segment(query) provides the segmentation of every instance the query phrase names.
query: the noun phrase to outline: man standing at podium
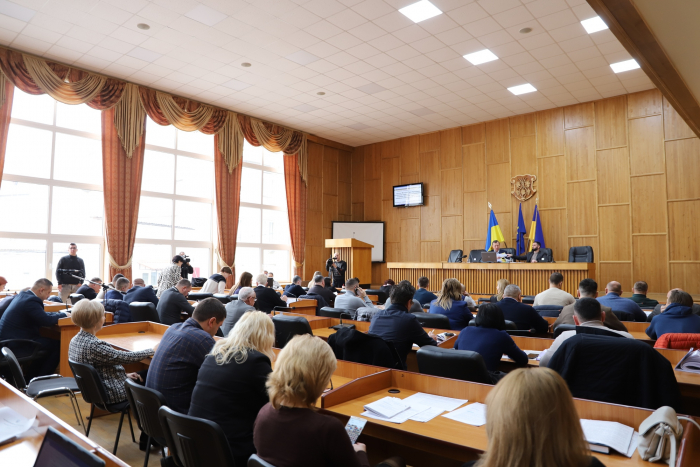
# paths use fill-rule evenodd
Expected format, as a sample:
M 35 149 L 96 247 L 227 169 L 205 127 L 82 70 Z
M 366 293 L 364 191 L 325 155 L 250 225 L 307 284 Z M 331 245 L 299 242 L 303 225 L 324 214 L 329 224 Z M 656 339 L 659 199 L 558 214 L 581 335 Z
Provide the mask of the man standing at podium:
M 338 253 L 336 253 L 326 261 L 326 270 L 329 271 L 332 282 L 332 287 L 342 288 L 345 283 L 345 273 L 347 269 L 347 263 L 344 261 L 339 259 Z

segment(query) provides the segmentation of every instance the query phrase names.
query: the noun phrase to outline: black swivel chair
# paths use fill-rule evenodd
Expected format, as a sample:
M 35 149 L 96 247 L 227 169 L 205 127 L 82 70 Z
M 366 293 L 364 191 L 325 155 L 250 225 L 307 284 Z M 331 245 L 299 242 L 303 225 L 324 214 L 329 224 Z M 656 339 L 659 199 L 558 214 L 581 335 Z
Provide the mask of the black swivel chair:
M 412 313 L 418 320 L 422 328 L 423 327 L 428 327 L 436 329 L 442 329 L 447 330 L 451 329 L 449 320 L 447 316 L 442 314 L 436 314 L 420 312 Z
M 226 294 L 213 294 L 213 297 L 217 299 L 223 304 L 225 305 L 233 300 L 234 299 L 230 296 Z
M 158 411 L 158 415 L 168 448 L 171 454 L 175 456 L 179 462 L 184 467 L 235 466 L 234 459 L 224 432 L 217 423 L 207 420 L 178 413 L 166 406 L 161 406 Z
M 121 414 L 113 450 L 113 454 L 116 454 L 117 449 L 122 427 L 124 415 L 127 415 L 131 432 L 132 441 L 136 443 L 131 420 L 128 400 L 114 404 L 107 403 L 108 398 L 106 389 L 103 383 L 94 367 L 90 365 L 76 362 L 69 360 L 69 365 L 74 375 L 77 384 L 80 390 L 84 401 L 92 405 L 88 425 L 86 431 L 88 438 L 94 415 L 95 406 L 102 410 L 113 414 L 117 413 Z
M 563 309 L 563 306 L 557 305 L 540 305 L 538 306 L 533 306 L 533 309 L 539 313 L 543 317 L 558 317 Z
M 501 248 L 500 251 L 502 251 L 504 253 L 509 254 L 513 256 L 516 256 L 516 249 L 514 248 Z
M 317 314 L 319 316 L 340 319 L 353 319 L 355 312 L 351 310 L 347 309 L 336 308 L 330 307 L 322 307 Z
M 476 352 L 470 351 L 449 349 L 432 346 L 423 346 L 417 352 L 416 356 L 420 373 L 435 376 L 474 382 L 485 384 L 493 384 L 493 381 L 486 367 L 481 355 Z
M 561 324 L 556 327 L 556 328 L 553 333 L 553 337 L 556 339 L 562 332 L 569 331 L 574 331 L 576 330 L 576 326 L 571 324 Z
M 233 294 L 231 295 L 230 296 L 230 297 L 232 301 L 234 300 L 238 300 L 238 294 Z
M 621 321 L 634 322 L 635 318 L 633 314 L 629 312 L 625 311 L 612 310 L 612 313 Z
M 377 297 L 377 304 L 381 304 L 385 303 L 389 296 L 386 292 L 378 289 L 366 289 L 365 292 L 368 295 L 376 295 Z
M 576 246 L 570 248 L 569 253 L 569 257 L 568 262 L 585 262 L 590 263 L 594 262 L 594 254 L 593 250 L 591 246 Z
M 247 463 L 247 467 L 275 467 L 275 466 L 261 459 L 257 454 L 252 454 Z
M 188 300 L 199 301 L 203 300 L 207 298 L 213 297 L 215 295 L 212 293 L 207 293 L 193 292 L 188 294 L 187 298 Z
M 591 334 L 610 337 L 623 338 L 625 337 L 611 330 L 593 327 L 583 326 L 576 326 L 576 334 Z
M 475 249 L 477 250 L 471 250 L 469 253 L 468 258 L 468 262 L 473 263 L 477 263 L 481 262 L 481 254 L 487 250 L 479 249 Z
M 550 261 L 554 261 L 553 258 L 553 254 L 552 249 L 548 248 L 541 248 L 542 252 L 543 252 L 552 260 Z
M 461 263 L 462 261 L 463 254 L 463 250 L 452 250 L 449 254 L 447 262 L 450 263 Z
M 508 331 L 514 331 L 518 330 L 517 325 L 513 322 L 508 320 L 504 320 L 505 324 L 505 330 Z M 469 321 L 468 326 L 476 326 L 476 321 L 477 320 L 473 319 Z
M 165 436 L 158 415 L 158 411 L 160 407 L 166 404 L 164 396 L 160 392 L 142 385 L 137 384 L 128 378 L 125 383 L 125 389 L 130 406 L 133 408 L 139 429 L 148 436 L 147 446 L 144 463 L 144 467 L 148 466 L 151 442 L 155 440 L 159 445 L 163 447 L 161 451 L 163 457 L 165 457 L 164 447 L 166 444 Z
M 155 305 L 150 302 L 131 302 L 129 305 L 129 311 L 131 315 L 133 322 L 149 321 L 157 323 L 160 323 L 160 319 Z
M 85 298 L 84 295 L 75 293 L 69 295 L 69 300 L 72 305 L 74 305 L 81 300 Z
M 522 303 L 526 304 L 533 305 L 534 303 L 535 296 L 529 295 L 524 295 L 526 296 L 522 296 Z
M 299 316 L 277 315 L 272 317 L 273 322 L 275 329 L 275 347 L 280 348 L 284 348 L 291 339 L 297 335 L 309 334 L 313 334 L 309 324 L 308 320 Z

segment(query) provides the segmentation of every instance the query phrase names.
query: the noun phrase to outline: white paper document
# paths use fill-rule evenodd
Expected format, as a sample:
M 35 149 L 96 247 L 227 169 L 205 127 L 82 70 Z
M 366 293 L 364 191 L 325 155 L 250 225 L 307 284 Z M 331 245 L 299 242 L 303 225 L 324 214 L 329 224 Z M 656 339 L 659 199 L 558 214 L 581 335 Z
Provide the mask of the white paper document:
M 633 444 L 636 439 L 634 429 L 628 426 L 615 422 L 581 419 L 581 424 L 585 438 L 589 443 L 607 446 L 621 454 L 631 457 L 634 451 Z
M 415 404 L 428 406 L 432 408 L 440 408 L 444 411 L 452 411 L 456 409 L 467 402 L 469 400 L 464 400 L 428 394 L 419 392 L 403 399 L 403 402 L 411 406 Z
M 481 403 L 473 403 L 454 411 L 441 416 L 460 422 L 475 426 L 483 426 L 486 422 L 486 405 Z
M 361 415 L 379 420 L 400 424 L 405 422 L 410 419 L 412 419 L 423 412 L 431 410 L 429 406 L 415 405 L 406 410 L 401 412 L 396 415 L 392 417 L 384 417 L 375 413 L 368 411 L 362 413 Z M 422 421 L 421 419 L 416 421 Z
M 20 415 L 9 407 L 0 407 L 0 444 L 10 441 L 17 437 L 32 427 L 35 417 L 28 419 Z
M 419 413 L 411 417 L 410 420 L 424 423 L 429 421 L 443 413 L 445 411 L 441 408 L 437 407 L 431 407 L 426 410 Z
M 370 413 L 386 419 L 390 419 L 403 412 L 409 409 L 409 404 L 403 402 L 401 399 L 393 397 L 385 397 L 381 399 L 364 406 L 365 410 Z

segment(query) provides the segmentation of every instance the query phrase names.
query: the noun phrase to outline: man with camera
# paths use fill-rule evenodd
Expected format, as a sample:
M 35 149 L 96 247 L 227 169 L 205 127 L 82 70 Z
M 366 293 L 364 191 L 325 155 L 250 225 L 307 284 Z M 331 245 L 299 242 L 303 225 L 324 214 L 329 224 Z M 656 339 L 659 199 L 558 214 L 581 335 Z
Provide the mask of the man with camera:
M 69 243 L 69 254 L 60 258 L 57 265 L 56 272 L 57 283 L 62 286 L 60 289 L 60 296 L 62 303 L 68 303 L 68 299 L 71 294 L 76 292 L 84 280 L 73 277 L 73 275 L 84 278 L 86 274 L 83 260 L 77 256 L 78 249 L 76 243 Z
M 188 279 L 189 275 L 193 273 L 193 268 L 190 263 L 190 257 L 187 256 L 184 252 L 184 251 L 179 253 L 179 257 L 180 255 L 184 260 L 184 264 L 182 265 L 181 274 L 183 279 Z
M 338 253 L 334 253 L 326 262 L 326 270 L 329 271 L 332 282 L 332 287 L 342 288 L 345 283 L 345 273 L 347 269 L 347 263 L 344 261 L 339 259 Z

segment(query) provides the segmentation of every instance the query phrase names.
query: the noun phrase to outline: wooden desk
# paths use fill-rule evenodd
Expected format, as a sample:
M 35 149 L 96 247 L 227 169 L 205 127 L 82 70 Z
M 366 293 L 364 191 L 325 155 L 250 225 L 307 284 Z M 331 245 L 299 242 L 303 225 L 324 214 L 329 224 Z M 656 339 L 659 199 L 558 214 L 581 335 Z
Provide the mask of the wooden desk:
M 296 310 L 295 312 L 301 314 L 313 316 L 317 315 L 316 314 L 317 300 L 304 299 L 293 302 L 287 306 Z
M 60 356 L 59 373 L 65 377 L 73 377 L 73 374 L 68 363 L 68 353 L 70 342 L 75 335 L 80 331 L 79 327 L 73 323 L 71 318 L 67 317 L 58 320 L 57 329 L 60 335 Z M 105 312 L 105 325 L 113 323 L 113 313 L 109 312 Z
M 66 311 L 70 312 L 70 308 L 72 308 L 72 305 L 67 305 L 63 303 L 60 303 L 48 301 L 44 301 L 44 311 L 49 312 L 57 312 Z

